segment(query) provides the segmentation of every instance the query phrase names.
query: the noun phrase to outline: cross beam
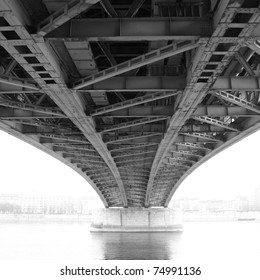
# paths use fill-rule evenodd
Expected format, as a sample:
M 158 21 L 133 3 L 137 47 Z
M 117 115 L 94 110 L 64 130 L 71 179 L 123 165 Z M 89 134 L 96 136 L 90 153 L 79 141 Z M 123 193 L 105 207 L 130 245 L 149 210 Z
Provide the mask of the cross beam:
M 14 77 L 1 75 L 0 78 L 0 83 L 14 86 L 18 88 L 24 88 L 29 89 L 34 91 L 32 92 L 37 92 L 42 90 L 33 82 L 27 81 L 26 80 Z M 25 92 L 26 94 L 26 91 Z
M 165 92 L 161 93 L 161 92 L 149 94 L 141 97 L 139 97 L 124 101 L 111 105 L 106 106 L 102 108 L 96 109 L 98 110 L 93 111 L 91 115 L 94 116 L 102 115 L 108 113 L 122 109 L 128 108 L 131 107 L 149 102 L 153 101 L 170 97 L 176 95 L 181 92 L 175 91 L 171 92 Z
M 221 98 L 233 104 L 235 104 L 243 108 L 245 108 L 249 110 L 258 113 L 256 114 L 260 114 L 260 107 L 256 105 L 253 103 L 241 98 L 241 97 L 236 96 L 233 94 L 228 92 L 222 91 L 213 91 L 210 93 Z
M 92 84 L 86 87 L 82 92 L 90 92 L 94 93 L 98 91 L 122 91 L 120 92 L 129 91 L 145 92 L 147 91 L 151 92 L 153 91 L 160 92 L 158 91 L 184 90 L 186 83 L 186 78 L 181 76 L 180 77 L 154 76 L 151 77 L 147 76 L 140 76 L 136 77 L 132 76 L 126 76 L 122 77 L 115 77 Z M 260 91 L 260 77 L 233 76 L 229 77 L 225 76 L 221 76 L 216 78 L 211 87 L 212 90 L 237 91 Z
M 159 136 L 161 137 L 162 133 L 158 133 L 156 132 L 154 133 L 140 134 L 125 136 L 123 136 L 119 138 L 114 140 L 110 140 L 105 142 L 107 144 L 117 143 L 121 142 L 134 140 L 137 139 L 146 138 L 150 137 Z
M 90 41 L 122 41 L 126 42 L 133 41 L 152 41 L 165 40 L 169 41 L 174 40 L 178 40 L 182 41 L 187 40 L 197 40 L 200 36 L 207 37 L 212 34 L 211 21 L 207 19 L 182 18 L 178 18 L 170 17 L 172 18 L 162 17 L 151 18 L 145 17 L 147 18 L 111 18 L 79 19 L 74 19 L 68 24 L 63 25 L 60 29 L 57 29 L 45 36 L 51 40 L 80 41 L 87 39 Z
M 104 129 L 100 132 L 116 131 L 115 130 L 123 129 L 135 126 L 143 125 L 144 124 L 156 122 L 160 121 L 165 120 L 168 118 L 164 116 L 156 116 L 154 117 L 142 118 L 137 120 L 126 122 L 111 126 Z
M 239 129 L 233 126 L 229 125 L 222 121 L 206 116 L 199 116 L 195 117 L 192 117 L 192 118 L 201 122 L 206 123 L 217 126 L 224 128 L 228 130 L 235 131 L 235 132 L 239 132 Z

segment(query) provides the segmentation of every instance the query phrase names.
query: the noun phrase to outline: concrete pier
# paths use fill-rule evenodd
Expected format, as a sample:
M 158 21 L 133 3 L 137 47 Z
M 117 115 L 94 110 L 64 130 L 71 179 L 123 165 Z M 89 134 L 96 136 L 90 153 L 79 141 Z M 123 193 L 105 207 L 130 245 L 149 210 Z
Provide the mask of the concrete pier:
M 92 218 L 91 231 L 112 232 L 141 232 L 170 231 L 183 231 L 181 213 L 179 209 L 153 208 L 108 208 L 106 209 L 97 209 L 93 210 L 92 214 Z

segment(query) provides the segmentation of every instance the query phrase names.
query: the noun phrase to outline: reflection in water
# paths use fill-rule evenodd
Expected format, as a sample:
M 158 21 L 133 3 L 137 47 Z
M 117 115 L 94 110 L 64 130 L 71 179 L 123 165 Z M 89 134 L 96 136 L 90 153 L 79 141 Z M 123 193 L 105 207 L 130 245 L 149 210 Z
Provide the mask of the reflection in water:
M 74 260 L 78 259 L 91 260 L 114 259 L 154 260 L 159 259 L 190 260 L 213 260 L 216 262 L 221 258 L 233 259 L 239 256 L 260 260 L 260 222 L 236 222 L 188 223 L 185 225 L 184 232 L 148 233 L 89 233 L 89 224 L 81 223 L 37 223 L 29 222 L 31 223 L 0 223 L 0 260 L 48 260 L 52 259 L 61 260 Z
M 138 233 L 103 233 L 95 232 L 91 234 L 93 244 L 99 243 L 99 246 L 101 246 L 104 253 L 103 259 L 122 259 L 120 260 L 142 259 L 151 260 L 156 259 L 165 260 L 173 258 L 178 252 L 178 247 L 180 246 L 181 234 L 183 234 L 179 232 L 153 233 L 144 233 L 146 232 Z

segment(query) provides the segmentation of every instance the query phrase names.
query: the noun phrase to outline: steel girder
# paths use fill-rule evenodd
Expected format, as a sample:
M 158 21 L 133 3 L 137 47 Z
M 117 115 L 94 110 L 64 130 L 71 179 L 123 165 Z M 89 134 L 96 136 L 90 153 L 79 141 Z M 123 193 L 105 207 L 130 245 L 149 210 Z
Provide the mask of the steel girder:
M 141 133 L 133 135 L 125 136 L 119 137 L 121 138 L 105 141 L 106 145 L 107 144 L 122 143 L 120 142 L 130 141 L 132 140 L 145 138 L 159 136 L 161 137 L 162 133 L 154 132 L 156 133 Z
M 146 0 L 134 0 L 132 4 L 128 10 L 125 15 L 125 17 L 134 17 L 145 1 Z
M 222 1 L 219 8 L 213 18 L 213 32 L 212 37 L 205 42 L 205 45 L 198 48 L 188 75 L 187 85 L 182 95 L 175 106 L 176 111 L 171 119 L 165 136 L 161 142 L 156 155 L 152 166 L 149 180 L 147 190 L 145 205 L 149 207 L 151 197 L 156 194 L 156 189 L 155 182 L 158 170 L 163 163 L 172 144 L 175 143 L 176 139 L 181 128 L 190 117 L 194 110 L 205 97 L 210 89 L 215 83 L 217 78 L 233 58 L 234 54 L 239 51 L 240 47 L 239 45 L 230 46 L 228 50 L 219 54 L 215 51 L 219 45 L 219 41 L 214 40 L 214 37 L 222 37 L 234 31 L 232 21 L 236 14 L 236 10 L 235 9 L 240 7 L 240 3 L 233 3 L 229 1 Z M 245 39 L 249 37 L 260 20 L 259 14 L 252 16 L 253 20 L 250 19 L 250 24 L 245 24 L 240 26 L 239 35 Z M 204 70 L 213 68 L 215 70 L 208 75 Z M 173 190 L 170 191 L 165 206 L 169 202 L 168 198 L 172 196 Z M 212 62 L 214 62 L 216 66 L 212 67 Z M 232 86 L 229 82 L 229 87 Z M 234 8 L 231 10 L 228 8 Z
M 178 40 L 182 41 L 187 40 L 196 40 L 200 37 L 207 37 L 211 36 L 212 30 L 211 25 L 211 21 L 207 19 L 195 18 L 162 18 L 159 17 L 155 18 L 125 18 L 87 19 L 73 20 L 52 32 L 46 36 L 51 40 L 55 40 L 59 39 L 67 41 L 81 41 L 86 39 L 89 41 L 122 41 L 126 42 L 133 41 L 139 41 Z
M 130 60 L 109 68 L 107 69 L 86 77 L 75 82 L 73 87 L 75 90 L 80 89 L 85 87 L 96 83 L 110 78 L 141 67 L 170 57 L 193 49 L 197 47 L 199 43 L 191 43 L 189 40 L 188 42 L 174 43 L 167 46 L 145 54 L 137 57 Z
M 43 41 L 42 38 L 32 37 L 24 26 L 30 25 L 30 21 L 28 16 L 25 11 L 18 2 L 14 1 L 15 2 L 1 2 L 0 9 L 4 11 L 3 16 L 9 26 L 9 30 L 15 34 L 15 40 L 13 40 L 6 35 L 6 37 L 2 34 L 9 34 L 1 32 L 0 44 L 23 68 L 38 84 L 43 92 L 46 93 L 69 118 L 75 126 L 79 128 L 99 153 L 111 170 L 117 183 L 121 197 L 120 203 L 125 206 L 127 205 L 127 201 L 122 180 L 121 181 L 119 172 L 113 160 L 100 136 L 96 134 L 93 122 L 90 118 L 86 118 L 84 110 L 84 101 L 76 96 L 73 96 L 65 83 L 66 75 L 64 75 L 54 54 Z M 18 48 L 17 46 L 23 46 L 22 48 Z
M 117 13 L 111 4 L 109 0 L 101 0 L 100 3 L 106 12 L 110 17 L 118 17 L 118 14 Z
M 123 91 L 132 92 L 130 91 L 150 92 L 157 91 L 155 92 L 163 91 L 161 92 L 176 90 L 181 90 L 183 91 L 186 85 L 185 77 L 181 77 L 146 76 L 139 76 L 135 77 L 131 76 L 126 76 L 122 77 L 116 77 L 110 78 L 101 82 L 98 82 L 93 85 L 87 87 L 83 90 L 78 92 L 90 92 L 94 93 L 100 91 L 118 91 L 125 92 Z M 237 77 L 233 76 L 229 77 L 222 76 L 216 78 L 211 87 L 212 90 L 231 91 L 260 91 L 260 77 L 247 77 L 241 76 Z
M 154 92 L 152 91 L 158 92 L 162 91 L 183 90 L 186 84 L 186 80 L 185 76 L 152 76 L 120 76 L 116 77 L 110 78 L 101 82 L 98 82 L 87 87 L 81 90 L 77 90 L 77 92 L 81 92 L 83 93 L 87 92 L 94 93 L 100 91 L 104 91 L 108 92 L 112 91 L 129 92 Z
M 36 92 L 41 91 L 41 88 L 37 86 L 37 84 L 33 82 L 26 81 L 22 79 L 15 77 L 13 77 L 1 75 L 0 78 L 0 89 L 2 89 L 2 85 L 1 84 L 9 85 L 8 89 L 10 89 L 10 85 L 13 86 L 11 90 L 12 93 L 12 89 L 17 90 L 20 88 L 24 88 L 26 89 L 33 90 L 33 92 Z M 25 92 L 26 94 L 26 91 L 22 91 Z
M 108 127 L 102 130 L 101 132 L 115 131 L 116 130 L 123 129 L 135 126 L 143 125 L 144 124 L 156 122 L 161 121 L 166 119 L 168 118 L 164 116 L 160 117 L 162 116 L 157 117 L 159 116 L 155 117 L 142 118 L 137 120 L 126 122 L 125 122 L 115 125 Z
M 136 144 L 117 145 L 113 147 L 109 148 L 110 152 L 115 153 L 127 150 L 138 149 L 142 148 L 158 146 L 159 143 L 134 143 Z
M 101 0 L 83 0 L 85 1 L 78 0 L 76 1 L 72 0 L 64 3 L 64 7 L 63 7 L 52 14 L 47 18 L 37 25 L 37 34 L 40 38 L 41 37 L 54 30 L 68 21 L 78 15 L 82 12 L 87 10 L 89 8 L 94 4 L 100 1 Z
M 202 116 L 206 115 L 211 116 L 233 116 L 250 117 L 253 115 L 258 115 L 259 113 L 258 107 L 254 104 L 236 96 L 224 92 L 222 93 L 215 92 L 211 94 L 213 94 L 220 97 L 225 100 L 226 100 L 232 104 L 239 105 L 237 106 L 214 105 L 210 105 L 202 106 L 204 105 L 199 105 L 192 114 L 194 116 Z M 154 106 L 150 106 L 148 105 L 144 106 L 140 106 L 136 106 L 123 108 L 112 112 L 105 113 L 103 116 L 107 117 L 116 118 L 139 118 L 150 117 L 148 118 L 157 117 L 161 117 L 167 119 L 173 115 L 174 111 L 173 106 L 167 106 L 169 105 L 161 106 L 162 105 Z
M 192 118 L 201 122 L 210 124 L 221 127 L 225 129 L 237 132 L 239 131 L 239 129 L 235 127 L 225 123 L 225 122 L 219 120 L 206 116 L 197 116 L 199 117 L 194 117 Z
M 68 4 L 39 24 L 38 33 L 32 36 L 24 26 L 30 26 L 30 18 L 17 4 L 16 8 L 0 3 L 2 14 L 8 25 L 0 27 L 0 44 L 11 55 L 2 63 L 4 76 L 0 77 L 0 92 L 1 96 L 0 125 L 13 134 L 17 134 L 58 158 L 79 172 L 95 187 L 106 206 L 167 206 L 171 197 L 180 183 L 193 169 L 220 150 L 258 128 L 260 119 L 259 108 L 259 77 L 255 75 L 259 52 L 258 40 L 259 34 L 259 9 L 240 6 L 242 2 L 224 0 L 219 2 L 212 21 L 205 17 L 145 18 L 139 17 L 143 10 L 139 10 L 138 18 L 101 18 L 87 18 L 93 15 L 92 10 L 87 11 L 91 1 L 80 2 L 76 0 Z M 81 79 L 77 76 L 71 77 L 67 67 L 60 67 L 65 61 L 60 49 L 55 49 L 55 55 L 51 50 L 54 43 L 64 44 L 64 52 L 70 46 L 71 64 L 79 65 L 76 57 L 82 57 L 84 40 L 88 41 L 88 52 L 95 58 L 90 63 L 97 63 L 101 52 L 102 60 L 106 56 L 111 67 L 97 64 L 101 71 Z M 117 6 L 111 6 L 107 0 L 102 3 L 110 16 L 122 15 Z M 136 13 L 142 4 L 143 0 L 135 0 L 126 14 L 130 17 Z M 97 95 L 107 97 L 107 107 L 90 101 Z M 128 76 L 124 73 L 133 69 L 138 69 L 137 76 Z M 92 28 L 75 30 L 75 26 L 95 26 Z M 74 89 L 67 86 L 65 81 L 76 82 Z M 168 47 L 161 39 L 174 40 Z M 223 76 L 225 68 L 235 76 Z M 14 69 L 18 65 L 25 70 L 18 73 Z M 83 12 L 76 20 L 70 18 Z M 18 38 L 13 38 L 15 32 Z M 249 56 L 243 56 L 251 51 Z
M 96 110 L 90 115 L 95 116 L 96 116 L 105 114 L 122 109 L 127 108 L 146 103 L 174 96 L 180 93 L 179 91 L 173 91 L 171 92 L 164 92 L 154 93 L 140 97 L 134 98 L 130 100 L 123 101 L 115 104 L 106 106 L 102 108 Z

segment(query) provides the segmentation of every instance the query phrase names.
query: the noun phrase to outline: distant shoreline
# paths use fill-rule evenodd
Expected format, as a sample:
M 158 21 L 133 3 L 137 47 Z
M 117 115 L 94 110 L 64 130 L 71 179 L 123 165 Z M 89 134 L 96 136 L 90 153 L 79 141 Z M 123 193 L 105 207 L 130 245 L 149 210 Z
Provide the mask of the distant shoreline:
M 72 215 L 56 214 L 0 214 L 0 223 L 3 222 L 38 222 L 42 223 L 47 222 L 90 222 L 91 220 L 91 215 L 87 215 L 83 214 L 79 215 L 71 214 Z
M 223 212 L 210 213 L 206 212 L 206 213 L 202 212 L 202 213 L 197 212 L 183 213 L 183 222 L 230 222 L 234 221 L 243 222 L 260 222 L 260 212 L 255 212 L 251 211 L 253 212 L 237 212 L 227 213 Z
M 62 214 L 0 214 L 0 223 L 26 222 L 47 223 L 56 222 L 54 223 L 65 222 L 74 222 L 91 223 L 91 214 L 82 214 L 78 215 L 74 214 L 70 214 L 66 215 Z M 244 212 L 224 213 L 192 212 L 184 212 L 182 216 L 183 223 L 192 222 L 242 222 L 260 222 L 260 212 Z

